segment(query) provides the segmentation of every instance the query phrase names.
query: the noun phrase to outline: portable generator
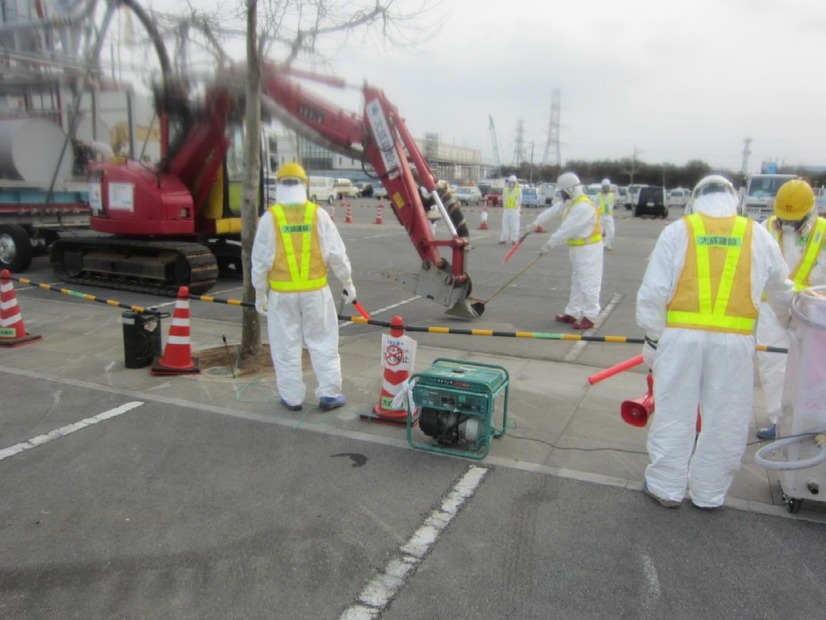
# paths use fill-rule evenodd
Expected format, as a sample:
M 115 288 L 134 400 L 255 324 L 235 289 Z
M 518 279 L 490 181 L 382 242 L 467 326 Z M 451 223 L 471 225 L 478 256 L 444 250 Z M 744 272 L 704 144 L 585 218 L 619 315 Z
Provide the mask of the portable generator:
M 412 375 L 412 400 L 419 411 L 418 430 L 414 429 L 413 417 L 408 400 L 407 438 L 410 445 L 415 448 L 475 459 L 483 459 L 489 452 L 491 438 L 503 435 L 506 429 L 508 408 L 509 374 L 505 368 L 495 365 L 437 358 L 427 371 Z M 498 428 L 494 420 L 497 409 L 500 422 Z M 496 407 L 496 401 L 501 395 L 501 407 Z

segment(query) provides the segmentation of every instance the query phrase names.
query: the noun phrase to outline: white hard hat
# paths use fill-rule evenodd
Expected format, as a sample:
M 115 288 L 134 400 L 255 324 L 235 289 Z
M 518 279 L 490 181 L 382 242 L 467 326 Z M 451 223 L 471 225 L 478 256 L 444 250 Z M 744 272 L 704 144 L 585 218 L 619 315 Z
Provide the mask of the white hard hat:
M 604 178 L 601 183 L 602 188 L 606 187 L 610 187 L 610 181 L 608 178 Z
M 578 176 L 572 172 L 565 172 L 558 177 L 557 184 L 557 190 L 561 192 L 565 192 L 571 195 L 575 187 L 582 185 Z
M 719 192 L 728 193 L 735 196 L 738 194 L 730 181 L 721 175 L 714 174 L 705 177 L 698 182 L 692 193 L 692 197 L 696 197 L 705 194 Z
M 716 174 L 707 176 L 700 180 L 694 188 L 685 209 L 685 214 L 696 213 L 715 213 L 719 215 L 725 212 L 725 215 L 735 215 L 737 211 L 738 196 L 734 186 L 724 177 Z
M 517 177 L 514 175 L 512 175 L 508 178 L 508 182 L 514 183 L 517 182 Z

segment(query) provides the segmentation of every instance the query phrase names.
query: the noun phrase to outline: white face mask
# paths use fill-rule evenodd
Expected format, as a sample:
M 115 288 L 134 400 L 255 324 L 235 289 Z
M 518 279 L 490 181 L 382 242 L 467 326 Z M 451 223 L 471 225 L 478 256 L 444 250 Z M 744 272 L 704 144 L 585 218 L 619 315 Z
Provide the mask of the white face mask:
M 276 200 L 278 203 L 286 205 L 291 204 L 304 204 L 307 200 L 306 187 L 302 184 L 292 185 L 276 184 Z

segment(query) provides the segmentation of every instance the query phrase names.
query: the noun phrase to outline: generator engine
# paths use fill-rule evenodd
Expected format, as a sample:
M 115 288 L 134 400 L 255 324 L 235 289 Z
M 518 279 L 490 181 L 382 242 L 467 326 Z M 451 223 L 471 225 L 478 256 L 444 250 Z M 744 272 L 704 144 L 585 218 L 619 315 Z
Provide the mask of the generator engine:
M 503 435 L 507 424 L 507 399 L 509 387 L 509 376 L 507 370 L 500 366 L 438 358 L 426 372 L 412 375 L 411 382 L 415 381 L 412 391 L 414 403 L 420 408 L 418 427 L 414 434 L 414 415 L 408 415 L 407 435 L 409 444 L 416 448 L 482 460 L 489 451 L 491 438 Z M 504 397 L 500 408 L 496 408 L 496 400 L 500 395 Z M 429 443 L 421 436 L 432 438 Z M 501 417 L 497 423 L 494 417 Z

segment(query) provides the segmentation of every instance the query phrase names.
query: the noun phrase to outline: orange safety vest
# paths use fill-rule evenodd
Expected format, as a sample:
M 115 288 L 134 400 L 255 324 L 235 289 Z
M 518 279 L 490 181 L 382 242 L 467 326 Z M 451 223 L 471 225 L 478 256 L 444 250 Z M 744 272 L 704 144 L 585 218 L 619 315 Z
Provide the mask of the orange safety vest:
M 327 270 L 323 261 L 317 225 L 317 205 L 309 201 L 302 205 L 284 206 L 278 203 L 269 208 L 273 218 L 276 237 L 276 252 L 272 267 L 268 275 L 271 289 L 278 292 L 301 292 L 317 290 L 327 285 Z
M 715 218 L 700 214 L 691 214 L 683 218 L 688 230 L 689 239 L 684 265 L 679 277 L 675 293 L 667 307 L 667 326 L 674 327 L 751 335 L 758 312 L 751 294 L 751 265 L 753 220 L 740 216 Z
M 517 183 L 512 189 L 508 186 L 504 187 L 503 198 L 503 208 L 520 208 L 516 201 L 516 197 L 517 197 L 520 187 Z
M 568 246 L 581 246 L 596 243 L 602 240 L 602 234 L 600 224 L 600 217 L 598 209 L 594 203 L 590 201 L 587 195 L 583 194 L 572 201 L 568 207 L 564 211 L 562 217 L 563 222 L 568 216 L 573 206 L 580 202 L 587 201 L 594 210 L 596 215 L 594 228 L 589 237 L 570 239 L 566 242 Z
M 803 239 L 804 247 L 801 257 L 798 263 L 789 275 L 789 279 L 793 280 L 795 292 L 798 292 L 810 286 L 809 279 L 813 268 L 822 249 L 826 235 L 826 219 L 818 217 L 812 230 L 808 236 Z M 780 246 L 782 252 L 783 247 L 781 243 L 782 231 L 775 226 L 776 216 L 772 216 L 768 222 L 769 229 Z

